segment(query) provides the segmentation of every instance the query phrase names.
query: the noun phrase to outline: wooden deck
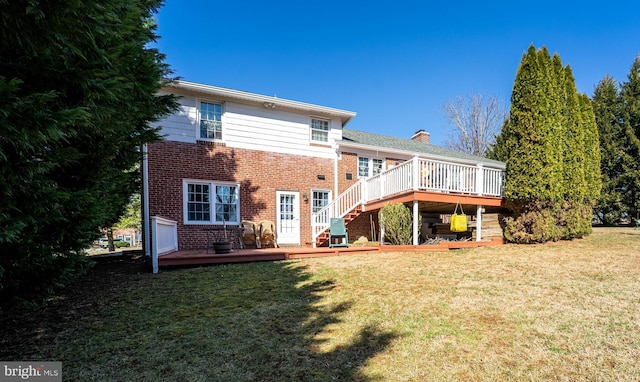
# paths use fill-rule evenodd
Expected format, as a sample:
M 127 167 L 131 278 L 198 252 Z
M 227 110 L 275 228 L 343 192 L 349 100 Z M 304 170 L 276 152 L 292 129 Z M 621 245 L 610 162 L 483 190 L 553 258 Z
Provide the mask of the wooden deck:
M 471 248 L 485 246 L 503 245 L 503 239 L 494 239 L 490 241 L 441 242 L 437 245 L 423 245 L 415 246 L 411 245 L 399 246 L 388 245 L 380 246 L 359 246 L 327 248 L 329 247 L 313 248 L 278 248 L 246 249 L 234 250 L 228 254 L 218 254 L 204 250 L 182 250 L 159 256 L 158 261 L 160 267 L 191 265 L 222 264 L 263 261 L 273 261 L 319 257 L 342 256 L 361 254 L 373 254 L 385 252 L 438 252 L 447 251 L 452 249 Z

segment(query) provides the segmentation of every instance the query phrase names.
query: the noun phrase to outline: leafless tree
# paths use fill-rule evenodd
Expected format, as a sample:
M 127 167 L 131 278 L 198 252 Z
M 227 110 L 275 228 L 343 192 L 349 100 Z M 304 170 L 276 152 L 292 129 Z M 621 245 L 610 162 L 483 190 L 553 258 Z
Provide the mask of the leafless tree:
M 445 146 L 451 149 L 474 155 L 485 156 L 498 134 L 507 114 L 507 109 L 497 97 L 480 94 L 472 94 L 465 97 L 459 97 L 445 102 L 442 106 L 443 114 L 452 128 L 446 134 Z

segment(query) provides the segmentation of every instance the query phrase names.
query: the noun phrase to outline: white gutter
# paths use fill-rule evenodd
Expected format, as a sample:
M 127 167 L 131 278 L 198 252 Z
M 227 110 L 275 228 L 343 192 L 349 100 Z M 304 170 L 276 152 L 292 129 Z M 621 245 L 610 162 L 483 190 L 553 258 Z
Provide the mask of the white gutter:
M 338 146 L 334 144 L 335 155 L 334 160 L 334 188 L 333 195 L 332 199 L 340 195 L 339 190 L 339 184 L 338 180 L 339 172 L 338 167 L 339 155 Z
M 143 157 L 142 162 L 142 181 L 143 213 L 144 241 L 145 256 L 149 257 L 151 256 L 150 249 L 150 223 L 149 210 L 148 169 L 147 148 L 147 144 L 143 144 L 142 149 L 142 153 Z

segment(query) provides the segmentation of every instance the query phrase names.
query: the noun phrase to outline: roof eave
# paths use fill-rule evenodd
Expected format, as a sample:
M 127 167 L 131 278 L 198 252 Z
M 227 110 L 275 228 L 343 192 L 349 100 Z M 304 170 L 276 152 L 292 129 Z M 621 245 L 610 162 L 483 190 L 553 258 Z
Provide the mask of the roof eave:
M 228 99 L 233 99 L 261 104 L 270 104 L 276 107 L 286 108 L 304 111 L 313 114 L 334 116 L 340 118 L 344 127 L 358 113 L 350 111 L 317 105 L 280 98 L 273 96 L 268 96 L 242 91 L 190 82 L 181 80 L 176 80 L 166 86 L 175 88 Z

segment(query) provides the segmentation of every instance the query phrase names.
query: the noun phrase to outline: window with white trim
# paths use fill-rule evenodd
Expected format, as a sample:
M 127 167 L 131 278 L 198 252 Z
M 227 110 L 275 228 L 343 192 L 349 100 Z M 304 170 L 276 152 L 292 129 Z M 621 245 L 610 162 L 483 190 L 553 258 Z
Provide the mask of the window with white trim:
M 372 162 L 372 175 L 374 175 L 374 176 L 382 172 L 383 168 L 383 160 L 381 159 L 373 159 Z
M 326 120 L 316 119 L 315 118 L 311 120 L 311 141 L 318 142 L 327 143 L 328 141 L 329 125 L 329 121 Z
M 312 190 L 312 213 L 317 213 L 323 208 L 328 205 L 331 199 L 331 191 L 327 190 Z M 329 224 L 329 214 L 326 213 L 319 216 L 320 222 L 327 224 Z
M 329 203 L 331 194 L 330 191 L 324 190 L 312 190 L 312 212 L 315 213 L 319 211 L 323 208 Z
M 199 107 L 199 119 L 200 123 L 199 130 L 199 138 L 201 139 L 222 140 L 222 103 L 216 103 L 201 101 Z
M 384 159 L 373 159 L 366 157 L 358 157 L 358 177 L 367 177 L 376 175 L 382 172 L 384 168 Z
M 369 158 L 363 157 L 358 157 L 358 176 L 361 177 L 367 177 L 370 175 L 369 168 Z
M 184 219 L 186 224 L 221 224 L 224 222 L 234 224 L 239 224 L 239 185 L 212 182 L 198 181 L 190 181 L 184 180 Z

